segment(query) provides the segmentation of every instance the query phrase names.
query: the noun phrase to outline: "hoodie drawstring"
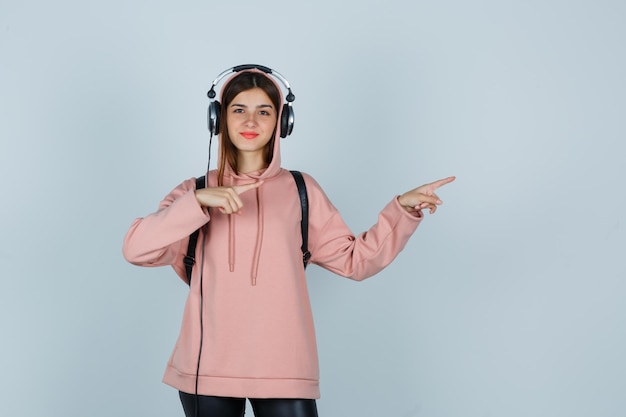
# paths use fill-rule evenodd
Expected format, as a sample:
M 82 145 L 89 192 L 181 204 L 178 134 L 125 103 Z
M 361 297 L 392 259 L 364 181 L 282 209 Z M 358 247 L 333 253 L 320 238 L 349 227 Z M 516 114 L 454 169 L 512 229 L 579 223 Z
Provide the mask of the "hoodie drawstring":
M 258 272 L 258 268 L 260 257 L 260 253 L 262 244 L 264 229 L 264 222 L 262 194 L 261 187 L 256 188 L 257 204 L 258 208 L 257 215 L 257 237 L 255 247 L 252 269 L 252 286 L 256 285 L 256 281 Z
M 229 246 L 228 250 L 229 262 L 229 268 L 230 272 L 234 272 L 235 254 L 235 227 L 233 215 L 228 215 L 229 231 Z M 231 177 L 230 182 L 231 187 L 235 183 Z
M 257 278 L 264 231 L 264 208 L 262 196 L 262 186 L 255 189 L 258 209 L 257 214 L 257 235 L 252 263 L 251 280 L 251 285 L 255 286 Z M 234 272 L 235 266 L 235 215 L 228 215 L 229 231 L 229 244 L 228 248 L 229 266 L 230 272 Z
M 234 272 L 235 252 L 235 226 L 233 216 L 229 214 L 228 218 L 229 226 L 229 248 L 228 252 L 229 260 L 229 268 L 230 272 Z

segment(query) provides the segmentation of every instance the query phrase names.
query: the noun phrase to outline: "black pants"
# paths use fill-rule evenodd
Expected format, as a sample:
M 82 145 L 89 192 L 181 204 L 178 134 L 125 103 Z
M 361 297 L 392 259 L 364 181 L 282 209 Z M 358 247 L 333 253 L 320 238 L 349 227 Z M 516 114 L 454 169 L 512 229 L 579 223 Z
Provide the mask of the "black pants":
M 217 397 L 199 395 L 196 403 L 196 395 L 180 392 L 180 398 L 186 417 L 240 417 L 244 416 L 245 408 L 245 398 L 240 398 Z M 275 399 L 249 399 L 253 409 L 255 417 L 318 417 L 315 399 Z M 198 413 L 196 416 L 196 404 L 198 404 Z

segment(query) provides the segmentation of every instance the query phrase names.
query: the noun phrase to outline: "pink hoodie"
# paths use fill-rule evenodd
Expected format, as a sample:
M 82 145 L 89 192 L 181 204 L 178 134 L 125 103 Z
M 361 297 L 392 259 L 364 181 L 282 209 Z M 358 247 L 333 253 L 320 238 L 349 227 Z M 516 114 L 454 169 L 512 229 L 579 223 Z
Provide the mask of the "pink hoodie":
M 185 307 L 180 335 L 166 368 L 164 382 L 183 392 L 194 393 L 200 341 L 200 282 L 203 286 L 202 345 L 198 382 L 198 394 L 250 398 L 319 398 L 319 371 L 314 326 L 301 254 L 300 203 L 294 179 L 288 171 L 281 168 L 278 132 L 272 162 L 266 170 L 239 175 L 227 169 L 224 185 L 244 184 L 264 178 L 263 185 L 240 196 L 245 206 L 237 215 L 225 215 L 216 210 L 208 211 L 199 205 L 194 195 L 195 179 L 187 179 L 164 198 L 156 212 L 134 221 L 124 240 L 123 255 L 130 263 L 142 266 L 158 266 L 171 265 L 182 279 L 186 281 L 183 261 L 190 233 L 202 226 L 208 226 L 202 254 L 203 232 L 199 238 L 191 286 Z M 312 255 L 310 262 L 342 276 L 362 280 L 377 273 L 390 263 L 402 249 L 422 219 L 406 212 L 395 198 L 380 212 L 377 223 L 367 231 L 355 237 L 315 180 L 304 173 L 309 199 L 309 249 Z M 216 186 L 216 172 L 210 171 L 209 186 Z

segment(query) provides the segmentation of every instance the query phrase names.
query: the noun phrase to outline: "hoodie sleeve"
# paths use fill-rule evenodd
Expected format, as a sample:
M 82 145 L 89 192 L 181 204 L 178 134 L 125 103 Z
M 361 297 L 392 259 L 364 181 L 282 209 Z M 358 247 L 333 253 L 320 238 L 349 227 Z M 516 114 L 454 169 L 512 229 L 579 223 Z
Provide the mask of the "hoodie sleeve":
M 179 185 L 162 200 L 157 211 L 145 217 L 136 219 L 132 224 L 124 239 L 123 248 L 123 256 L 130 263 L 141 266 L 157 266 L 172 265 L 185 254 L 189 235 L 209 221 L 209 213 L 199 205 L 195 197 L 195 179 L 191 178 Z
M 396 197 L 385 206 L 378 216 L 378 221 L 368 230 L 356 236 L 350 230 L 343 220 L 339 212 L 332 204 L 321 188 L 310 176 L 306 176 L 310 207 L 309 230 L 309 249 L 311 253 L 311 262 L 339 275 L 356 280 L 362 280 L 376 274 L 390 264 L 404 247 L 409 239 L 423 219 L 423 215 L 416 216 L 407 212 L 400 204 Z

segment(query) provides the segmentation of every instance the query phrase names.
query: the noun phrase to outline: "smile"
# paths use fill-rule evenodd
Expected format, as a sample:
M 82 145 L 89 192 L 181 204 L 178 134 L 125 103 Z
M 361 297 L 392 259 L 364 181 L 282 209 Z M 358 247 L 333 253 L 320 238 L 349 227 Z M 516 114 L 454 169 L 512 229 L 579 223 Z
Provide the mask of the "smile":
M 240 135 L 245 138 L 248 139 L 253 139 L 259 136 L 259 134 L 254 132 L 241 132 Z

